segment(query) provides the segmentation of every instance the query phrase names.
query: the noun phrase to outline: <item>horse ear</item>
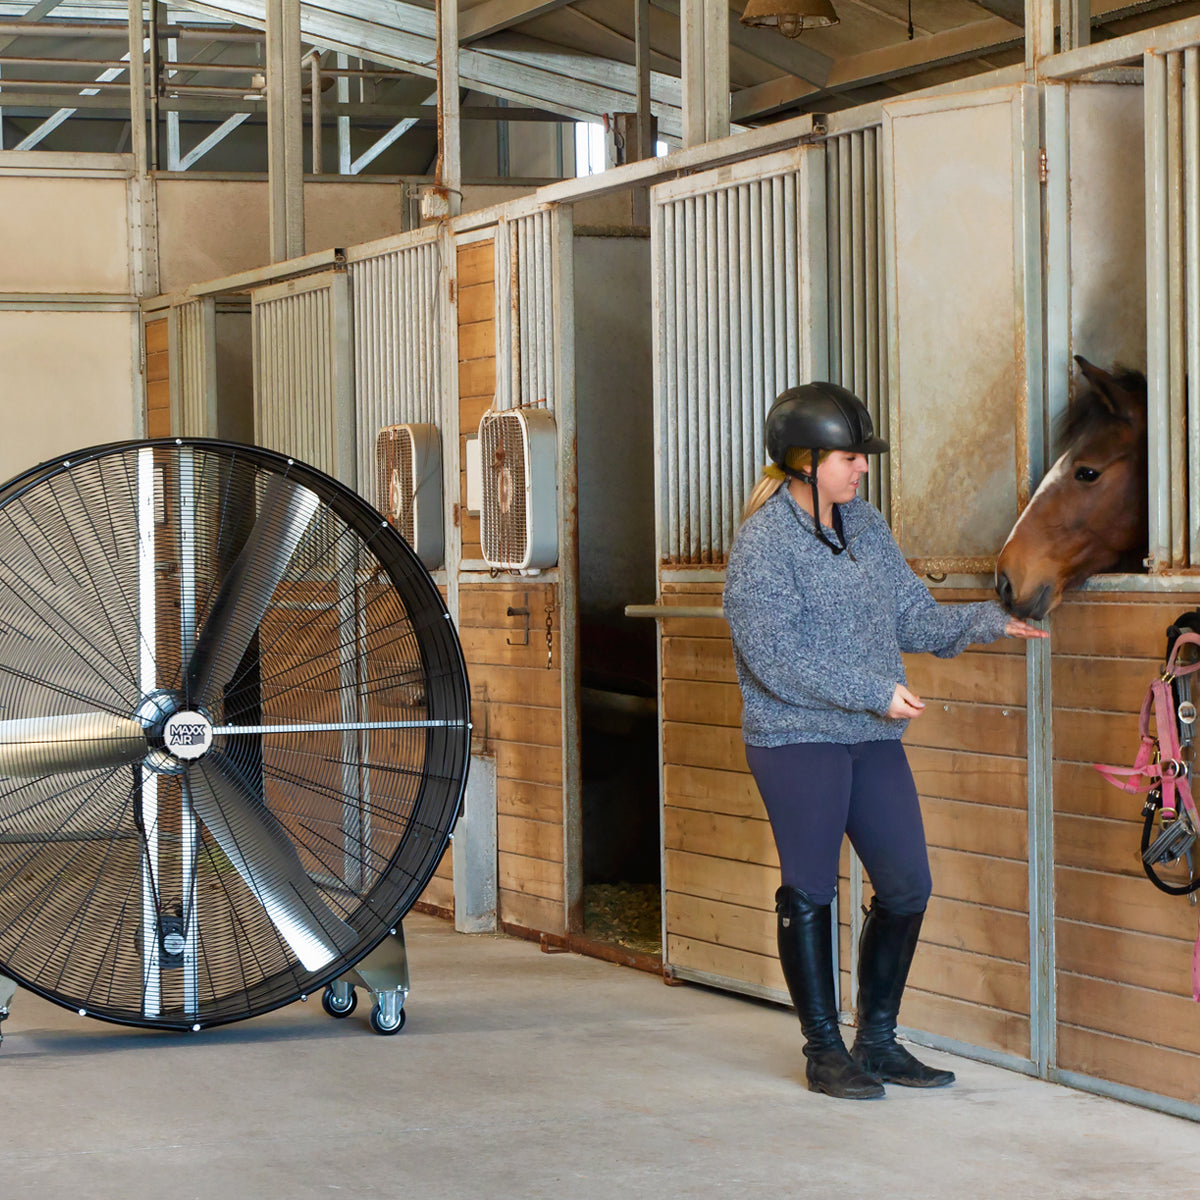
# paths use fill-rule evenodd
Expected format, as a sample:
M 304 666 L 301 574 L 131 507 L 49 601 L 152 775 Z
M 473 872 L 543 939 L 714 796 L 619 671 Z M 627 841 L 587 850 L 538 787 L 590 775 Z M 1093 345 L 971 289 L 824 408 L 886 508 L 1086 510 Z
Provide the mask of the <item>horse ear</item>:
M 1125 417 L 1125 406 L 1122 402 L 1123 390 L 1112 374 L 1093 364 L 1080 355 L 1075 355 L 1075 359 L 1084 377 L 1092 386 L 1105 407 L 1116 417 Z

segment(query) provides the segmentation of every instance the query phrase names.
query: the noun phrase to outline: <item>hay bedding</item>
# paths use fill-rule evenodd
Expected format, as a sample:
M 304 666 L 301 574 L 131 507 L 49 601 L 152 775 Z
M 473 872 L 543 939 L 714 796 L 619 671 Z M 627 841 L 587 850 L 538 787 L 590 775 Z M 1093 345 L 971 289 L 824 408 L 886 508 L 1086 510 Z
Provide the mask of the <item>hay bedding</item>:
M 661 956 L 661 900 L 659 884 L 618 884 L 588 884 L 584 890 L 585 912 L 584 916 L 585 934 L 600 941 L 609 942 L 639 953 Z

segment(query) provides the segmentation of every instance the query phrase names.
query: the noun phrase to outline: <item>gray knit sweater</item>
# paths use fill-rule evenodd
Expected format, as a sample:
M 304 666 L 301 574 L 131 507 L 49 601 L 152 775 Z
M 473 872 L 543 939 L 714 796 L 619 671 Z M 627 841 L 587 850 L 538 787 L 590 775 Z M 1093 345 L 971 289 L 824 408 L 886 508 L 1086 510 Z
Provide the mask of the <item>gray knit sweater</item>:
M 836 555 L 815 537 L 813 521 L 784 486 L 739 528 L 729 555 L 723 603 L 733 640 L 735 662 L 743 699 L 743 737 L 749 745 L 770 747 L 799 742 L 853 743 L 901 738 L 908 722 L 886 717 L 896 684 L 906 682 L 901 652 L 931 652 L 944 658 L 956 655 L 973 643 L 989 643 L 1003 636 L 1008 617 L 996 602 L 939 605 L 907 564 L 881 514 L 860 497 L 840 507 L 848 552 Z

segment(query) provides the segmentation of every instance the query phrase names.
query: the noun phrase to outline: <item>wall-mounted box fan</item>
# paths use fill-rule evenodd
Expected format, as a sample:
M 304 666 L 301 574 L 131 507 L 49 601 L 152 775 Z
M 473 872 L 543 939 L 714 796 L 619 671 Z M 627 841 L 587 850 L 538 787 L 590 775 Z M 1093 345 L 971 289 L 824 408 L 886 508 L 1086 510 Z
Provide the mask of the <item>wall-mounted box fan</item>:
M 543 409 L 525 408 L 487 412 L 479 426 L 483 492 L 481 516 L 482 554 L 492 568 L 510 571 L 533 573 L 555 565 L 558 559 L 557 524 L 556 433 L 553 416 Z
M 376 444 L 376 504 L 429 570 L 438 569 L 444 562 L 441 445 L 437 427 L 432 424 L 400 424 L 379 429 Z

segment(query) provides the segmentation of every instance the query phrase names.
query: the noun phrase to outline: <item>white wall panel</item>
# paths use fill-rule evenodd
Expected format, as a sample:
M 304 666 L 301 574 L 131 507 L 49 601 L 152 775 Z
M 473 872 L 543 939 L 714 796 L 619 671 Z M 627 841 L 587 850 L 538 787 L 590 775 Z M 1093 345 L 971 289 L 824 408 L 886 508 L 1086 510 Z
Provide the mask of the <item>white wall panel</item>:
M 17 293 L 109 294 L 128 295 L 130 290 L 127 185 L 125 179 L 41 178 L 0 177 L 0 292 Z
M 132 349 L 136 314 L 120 312 L 2 311 L 0 315 L 0 360 L 5 363 L 0 395 L 4 413 L 4 436 L 0 441 L 0 480 L 7 479 L 38 462 L 78 448 L 133 437 L 136 406 L 132 368 Z

